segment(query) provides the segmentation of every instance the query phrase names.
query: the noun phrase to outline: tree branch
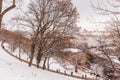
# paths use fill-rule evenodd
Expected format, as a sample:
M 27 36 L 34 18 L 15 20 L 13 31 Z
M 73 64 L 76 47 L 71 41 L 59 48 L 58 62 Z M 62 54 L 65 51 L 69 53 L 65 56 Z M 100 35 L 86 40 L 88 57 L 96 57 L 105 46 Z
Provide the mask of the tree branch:
M 15 2 L 15 0 L 13 0 L 13 4 L 9 7 L 5 9 L 2 13 L 2 15 L 5 15 L 7 12 L 16 7 Z

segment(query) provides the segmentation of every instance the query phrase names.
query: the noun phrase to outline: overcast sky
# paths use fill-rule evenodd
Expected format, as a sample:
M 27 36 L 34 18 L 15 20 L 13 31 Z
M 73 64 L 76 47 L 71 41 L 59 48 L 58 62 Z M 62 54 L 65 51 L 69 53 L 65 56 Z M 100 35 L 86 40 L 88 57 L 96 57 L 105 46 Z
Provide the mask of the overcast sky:
M 82 26 L 80 27 L 84 28 L 88 30 L 93 30 L 91 31 L 96 30 L 101 28 L 98 27 L 101 27 L 97 25 L 99 24 L 92 23 L 91 18 L 92 17 L 93 17 L 94 13 L 93 15 L 94 12 L 92 6 L 91 8 L 90 0 L 72 0 L 73 4 L 76 6 L 78 11 L 80 15 L 80 19 L 79 19 L 77 24 L 79 25 L 77 26 Z M 10 11 L 4 18 L 4 19 L 7 25 L 9 19 L 7 18 L 14 15 L 16 15 L 14 12 L 14 10 Z M 98 15 L 95 15 L 94 17 L 98 19 L 99 19 Z M 10 28 L 12 27 L 7 27 Z M 6 21 L 7 19 L 7 23 Z M 9 26 L 8 24 L 7 26 Z
M 94 9 L 92 8 L 90 2 L 92 0 L 73 0 L 74 5 L 76 6 L 78 11 L 80 15 L 80 18 L 78 22 L 78 26 L 82 26 L 80 27 L 84 28 L 88 30 L 93 30 L 91 31 L 96 30 L 102 30 L 103 29 L 100 25 L 100 24 L 93 23 L 91 19 L 94 19 L 92 18 L 100 20 L 100 16 L 96 14 L 95 13 Z

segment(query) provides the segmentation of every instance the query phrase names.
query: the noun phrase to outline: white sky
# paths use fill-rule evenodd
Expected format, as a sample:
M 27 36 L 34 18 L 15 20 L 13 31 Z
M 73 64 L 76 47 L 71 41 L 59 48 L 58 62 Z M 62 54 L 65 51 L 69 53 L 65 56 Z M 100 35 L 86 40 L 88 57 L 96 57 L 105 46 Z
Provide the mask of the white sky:
M 73 0 L 74 5 L 76 6 L 78 11 L 80 15 L 80 20 L 78 22 L 78 26 L 82 26 L 80 27 L 84 28 L 88 30 L 93 30 L 91 31 L 96 30 L 103 30 L 103 27 L 100 27 L 104 25 L 97 24 L 93 22 L 94 18 L 95 20 L 98 19 L 96 20 L 101 20 L 101 17 L 98 15 L 96 15 L 92 7 L 91 6 L 90 1 L 92 0 Z
M 90 3 L 90 0 L 72 0 L 74 5 L 76 6 L 78 11 L 80 15 L 80 19 L 78 21 L 78 26 L 81 26 L 82 28 L 86 28 L 85 29 L 94 31 L 95 30 L 101 30 L 102 29 L 100 25 L 101 24 L 96 24 L 91 21 L 92 20 L 94 19 L 92 17 L 96 18 L 98 20 L 102 18 L 97 15 L 95 15 Z M 4 17 L 4 20 L 5 24 L 10 24 L 8 22 L 10 21 L 10 17 L 15 15 L 18 13 L 15 13 L 15 10 L 10 11 L 8 14 L 7 13 Z M 14 27 L 9 27 L 11 26 L 7 25 L 8 27 L 6 28 L 10 29 Z M 28 0 L 25 0 L 26 3 Z

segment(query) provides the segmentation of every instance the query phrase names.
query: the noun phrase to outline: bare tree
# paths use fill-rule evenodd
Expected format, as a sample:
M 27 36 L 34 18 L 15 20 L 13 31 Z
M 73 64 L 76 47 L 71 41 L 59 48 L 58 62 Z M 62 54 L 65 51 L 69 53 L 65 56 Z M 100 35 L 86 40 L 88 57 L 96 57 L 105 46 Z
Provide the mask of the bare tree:
M 78 13 L 77 13 L 76 9 L 71 2 L 71 0 L 35 0 L 37 1 L 33 1 L 29 4 L 28 11 L 24 16 L 25 17 L 20 17 L 16 18 L 20 25 L 25 26 L 26 26 L 32 29 L 32 34 L 31 38 L 32 42 L 31 47 L 31 54 L 29 66 L 31 66 L 32 62 L 33 59 L 35 54 L 37 54 L 37 62 L 38 68 L 42 56 L 50 50 L 53 46 L 57 38 L 63 37 L 66 36 L 71 36 L 71 32 L 73 35 L 73 32 L 76 26 L 76 24 L 75 24 L 78 17 Z M 45 60 L 46 62 L 46 58 L 45 56 Z
M 107 18 L 104 22 L 103 20 L 103 24 L 107 25 L 105 24 L 107 24 L 108 28 L 107 29 L 109 28 L 109 30 L 111 33 L 112 36 L 113 34 L 112 39 L 117 40 L 118 43 L 118 40 L 116 39 L 120 39 L 120 26 L 119 28 L 120 24 L 120 8 L 119 10 L 120 6 L 120 0 L 105 0 L 103 1 L 97 0 L 96 3 L 92 1 L 92 6 L 94 10 L 95 8 L 96 13 L 100 15 L 103 15 L 103 18 Z
M 108 59 L 109 59 L 111 65 L 113 70 L 115 70 L 115 68 L 113 62 L 110 57 L 107 50 L 108 47 L 106 47 L 106 43 L 105 39 L 101 38 L 98 40 L 100 46 L 99 49 L 107 58 Z
M 101 37 L 97 40 L 99 43 L 99 47 L 98 48 L 100 52 L 101 50 L 101 54 L 99 55 L 104 56 L 100 58 L 107 59 L 102 62 L 101 60 L 101 63 L 96 63 L 99 64 L 104 68 L 103 70 L 104 74 L 104 78 L 107 79 L 117 80 L 115 78 L 116 75 L 114 75 L 119 73 L 117 72 L 120 72 L 118 65 L 119 67 L 119 64 L 118 64 L 112 60 L 111 55 L 111 54 L 115 54 L 113 53 L 115 52 L 111 51 L 111 47 L 114 49 L 114 47 L 117 47 L 115 46 L 110 46 L 112 45 L 108 46 L 107 42 L 109 41 L 107 40 L 102 37 Z M 104 63 L 104 61 L 105 61 L 105 62 Z
M 106 23 L 108 28 L 107 29 L 109 28 L 109 32 L 111 35 L 112 36 L 108 39 L 111 39 L 112 43 L 116 46 L 118 46 L 120 43 L 120 8 L 119 10 L 120 6 L 120 0 L 106 0 L 102 1 L 98 0 L 97 1 L 96 3 L 92 2 L 92 4 L 93 10 L 94 8 L 97 13 L 97 14 L 104 15 L 102 16 L 106 18 L 107 16 L 107 20 L 103 22 L 106 26 Z

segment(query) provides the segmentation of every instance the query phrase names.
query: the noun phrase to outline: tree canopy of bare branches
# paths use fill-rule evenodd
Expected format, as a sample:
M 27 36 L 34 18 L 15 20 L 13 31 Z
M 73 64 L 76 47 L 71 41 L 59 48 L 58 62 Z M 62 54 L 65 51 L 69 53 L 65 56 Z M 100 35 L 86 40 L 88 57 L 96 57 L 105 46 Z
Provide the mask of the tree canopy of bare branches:
M 115 44 L 119 45 L 120 43 L 120 0 L 105 0 L 103 1 L 97 0 L 96 4 L 95 2 L 92 2 L 92 6 L 94 10 L 95 8 L 95 10 L 99 15 L 103 15 L 103 18 L 106 18 L 107 15 L 107 19 L 103 22 L 105 22 L 104 26 L 105 24 L 107 28 L 106 28 L 111 34 L 112 38 L 111 38 Z M 106 24 L 107 22 L 107 26 Z
M 38 68 L 42 55 L 43 57 L 43 54 L 50 52 L 53 47 L 55 48 L 56 41 L 57 42 L 59 43 L 62 39 L 63 41 L 64 36 L 70 36 L 75 32 L 76 28 L 77 28 L 76 23 L 78 16 L 77 10 L 76 9 L 71 2 L 71 0 L 33 0 L 29 3 L 28 10 L 21 18 L 21 16 L 16 18 L 15 18 L 17 22 L 18 20 L 19 25 L 27 27 L 31 29 L 32 30 L 31 35 L 32 42 L 31 47 L 31 56 L 29 66 L 31 66 L 32 61 L 35 54 L 36 52 L 37 56 L 37 60 Z M 56 50 L 58 48 L 59 46 L 56 46 Z M 45 60 L 46 62 L 46 57 Z M 45 54 L 44 56 L 46 56 Z

